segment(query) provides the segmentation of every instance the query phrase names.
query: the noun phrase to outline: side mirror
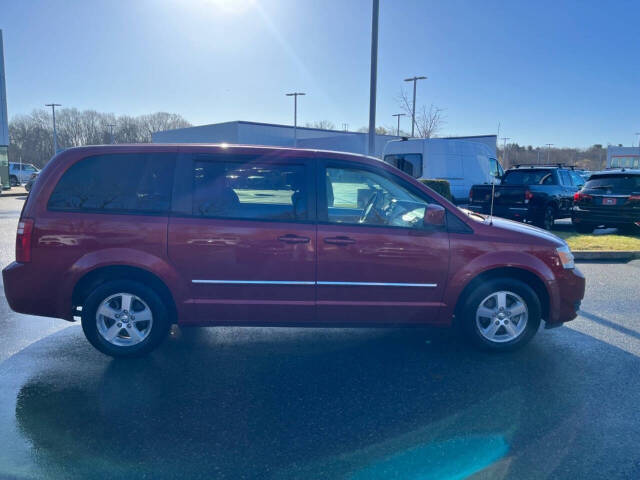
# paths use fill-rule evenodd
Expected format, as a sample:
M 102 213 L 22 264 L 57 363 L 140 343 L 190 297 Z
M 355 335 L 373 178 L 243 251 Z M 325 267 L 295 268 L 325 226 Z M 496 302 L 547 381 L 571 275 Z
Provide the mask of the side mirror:
M 424 226 L 437 227 L 443 227 L 445 224 L 445 215 L 446 211 L 444 207 L 436 204 L 428 204 L 425 209 L 425 212 L 423 222 Z

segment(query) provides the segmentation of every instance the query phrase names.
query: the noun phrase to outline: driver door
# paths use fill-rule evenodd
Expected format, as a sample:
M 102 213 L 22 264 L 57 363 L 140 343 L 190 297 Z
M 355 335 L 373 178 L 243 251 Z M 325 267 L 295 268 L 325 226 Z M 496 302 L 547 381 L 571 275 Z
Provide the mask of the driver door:
M 390 325 L 403 324 L 437 323 L 449 267 L 449 240 L 446 228 L 424 227 L 423 220 L 425 206 L 435 201 L 403 179 L 392 174 L 390 170 L 369 165 L 335 160 L 319 160 L 318 165 L 318 215 L 317 312 L 319 322 L 359 325 L 366 324 Z

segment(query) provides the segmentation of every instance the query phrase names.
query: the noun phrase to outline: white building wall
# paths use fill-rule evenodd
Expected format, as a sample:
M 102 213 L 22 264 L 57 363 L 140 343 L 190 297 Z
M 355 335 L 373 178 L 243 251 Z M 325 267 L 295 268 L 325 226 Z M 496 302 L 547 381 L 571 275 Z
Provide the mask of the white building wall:
M 200 126 L 156 132 L 152 134 L 152 143 L 228 143 L 235 144 L 240 143 L 238 140 L 238 122 L 227 122 L 224 123 Z

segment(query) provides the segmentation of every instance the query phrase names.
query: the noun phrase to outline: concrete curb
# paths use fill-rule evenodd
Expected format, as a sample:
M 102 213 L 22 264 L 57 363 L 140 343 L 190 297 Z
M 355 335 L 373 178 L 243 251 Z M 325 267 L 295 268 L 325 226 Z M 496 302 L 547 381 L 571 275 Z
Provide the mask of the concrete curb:
M 573 253 L 575 260 L 610 260 L 627 261 L 640 258 L 640 251 L 573 251 Z
M 0 195 L 0 197 L 11 197 L 24 196 L 28 195 L 28 191 L 27 193 L 24 189 L 19 190 L 15 189 L 11 189 L 11 190 L 2 191 Z

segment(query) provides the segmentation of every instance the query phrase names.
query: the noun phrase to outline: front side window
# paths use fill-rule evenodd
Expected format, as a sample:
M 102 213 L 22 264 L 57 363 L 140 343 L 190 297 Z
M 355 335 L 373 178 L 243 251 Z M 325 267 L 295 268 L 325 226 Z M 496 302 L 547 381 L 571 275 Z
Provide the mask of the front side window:
M 367 170 L 344 168 L 326 168 L 326 192 L 327 218 L 330 223 L 335 223 L 414 228 L 422 228 L 425 210 L 428 200 L 418 196 L 392 180 L 386 177 Z
M 585 182 L 585 181 L 581 175 L 574 171 L 570 171 L 569 173 L 571 177 L 574 186 L 579 187 L 579 188 L 583 186 Z
M 192 215 L 207 217 L 284 221 L 303 221 L 308 219 L 306 178 L 304 165 L 286 165 L 260 164 L 249 161 L 245 163 L 217 161 L 194 161 Z
M 559 172 L 563 186 L 571 186 L 572 182 L 570 176 L 568 172 L 564 170 L 559 170 Z
M 65 172 L 53 191 L 48 203 L 49 210 L 76 211 L 91 211 L 101 213 L 145 213 L 154 214 L 165 213 L 170 209 L 175 154 L 116 154 L 88 157 L 74 164 Z
M 422 154 L 394 154 L 392 155 L 386 155 L 384 159 L 385 162 L 416 178 L 422 177 Z
M 492 158 L 489 159 L 490 167 L 490 175 L 497 178 L 501 177 L 505 173 L 504 172 L 500 164 L 496 159 Z

